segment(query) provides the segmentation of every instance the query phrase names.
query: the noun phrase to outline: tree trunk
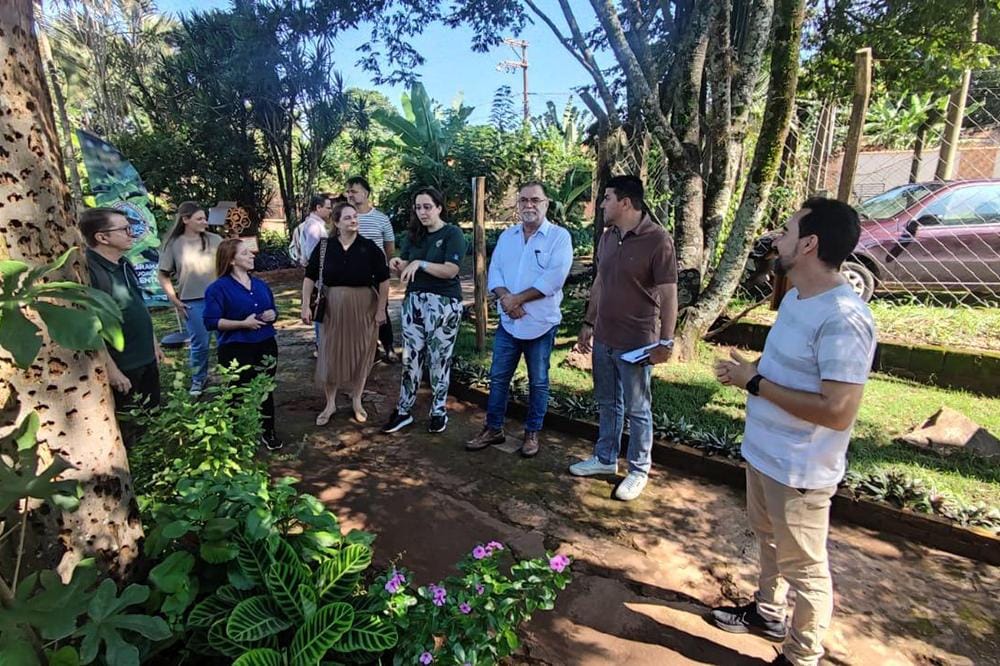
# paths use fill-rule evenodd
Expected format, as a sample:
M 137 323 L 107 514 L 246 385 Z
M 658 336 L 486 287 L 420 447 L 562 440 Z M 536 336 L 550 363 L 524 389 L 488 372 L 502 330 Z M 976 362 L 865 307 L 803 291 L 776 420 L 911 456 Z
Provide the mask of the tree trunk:
M 805 0 L 778 0 L 774 11 L 769 90 L 761 129 L 747 183 L 718 267 L 699 301 L 686 315 L 677 335 L 678 354 L 681 361 L 693 358 L 697 342 L 723 311 L 736 288 L 751 246 L 759 230 L 761 219 L 766 210 L 771 187 L 776 176 L 792 117 L 798 76 L 798 64 Z
M 43 347 L 30 370 L 18 370 L 7 352 L 0 351 L 0 428 L 5 430 L 32 409 L 41 416 L 40 456 L 58 453 L 75 467 L 62 476 L 79 480 L 85 492 L 79 510 L 73 513 L 32 511 L 25 559 L 29 569 L 57 566 L 64 580 L 82 558 L 93 557 L 115 576 L 123 576 L 137 555 L 142 534 L 126 454 L 115 417 L 112 396 L 102 359 L 96 354 L 71 352 L 55 345 L 45 335 Z M 0 5 L 0 145 L 4 173 L 0 175 L 0 259 L 22 260 L 35 265 L 48 262 L 79 242 L 70 196 L 65 180 L 52 106 L 44 79 L 43 65 L 36 37 L 31 0 L 4 0 Z M 82 281 L 83 265 L 79 258 L 52 277 L 56 280 Z

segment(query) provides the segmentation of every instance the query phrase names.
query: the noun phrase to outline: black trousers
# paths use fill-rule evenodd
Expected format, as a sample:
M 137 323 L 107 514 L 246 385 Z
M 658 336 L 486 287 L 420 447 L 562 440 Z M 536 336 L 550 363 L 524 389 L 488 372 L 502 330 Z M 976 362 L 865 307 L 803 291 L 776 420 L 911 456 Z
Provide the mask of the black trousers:
M 389 318 L 388 303 L 387 303 L 385 308 L 386 320 L 379 328 L 378 334 L 379 340 L 386 354 L 394 351 L 394 334 L 390 317 Z
M 159 406 L 161 399 L 159 370 L 158 364 L 155 360 L 148 364 L 121 372 L 130 380 L 132 387 L 128 392 L 123 393 L 113 389 L 116 412 L 126 412 L 135 407 L 154 408 Z M 136 424 L 128 418 L 118 420 L 124 444 L 128 448 L 134 443 L 139 434 Z
M 270 356 L 277 360 L 278 352 L 276 337 L 256 343 L 245 343 L 237 342 L 219 345 L 218 350 L 218 361 L 220 365 L 229 366 L 234 359 L 240 366 L 250 366 L 247 370 L 241 373 L 239 380 L 240 384 L 248 383 L 262 369 L 264 357 Z M 274 438 L 275 434 L 273 391 L 266 396 L 261 408 L 263 432 L 265 437 Z M 276 364 L 267 370 L 268 374 L 273 378 L 276 371 Z

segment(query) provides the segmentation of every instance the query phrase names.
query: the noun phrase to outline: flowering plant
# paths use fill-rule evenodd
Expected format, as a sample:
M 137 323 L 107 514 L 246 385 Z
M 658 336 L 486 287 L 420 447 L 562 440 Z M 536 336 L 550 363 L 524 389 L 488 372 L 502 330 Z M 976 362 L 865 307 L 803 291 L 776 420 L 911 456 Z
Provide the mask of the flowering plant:
M 461 574 L 414 590 L 408 583 L 412 578 L 409 572 L 396 568 L 382 576 L 372 587 L 384 597 L 390 613 L 395 616 L 399 639 L 394 656 L 394 665 L 413 664 L 475 665 L 492 664 L 514 652 L 520 644 L 516 631 L 537 610 L 552 610 L 558 590 L 564 589 L 570 580 L 570 559 L 564 555 L 548 554 L 544 557 L 517 561 L 505 567 L 507 549 L 496 540 L 477 546 L 456 565 Z

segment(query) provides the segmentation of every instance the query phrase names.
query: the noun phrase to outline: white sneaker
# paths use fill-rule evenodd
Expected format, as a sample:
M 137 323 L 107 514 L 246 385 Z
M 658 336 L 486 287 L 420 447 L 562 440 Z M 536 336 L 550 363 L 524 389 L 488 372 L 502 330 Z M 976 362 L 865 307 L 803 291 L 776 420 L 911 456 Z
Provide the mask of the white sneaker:
M 639 497 L 647 483 L 647 475 L 637 472 L 629 472 L 625 478 L 616 489 L 614 494 L 617 499 L 624 501 L 630 501 Z
M 617 461 L 611 464 L 603 464 L 597 456 L 593 456 L 587 459 L 577 462 L 569 467 L 570 474 L 577 476 L 612 475 L 617 474 Z

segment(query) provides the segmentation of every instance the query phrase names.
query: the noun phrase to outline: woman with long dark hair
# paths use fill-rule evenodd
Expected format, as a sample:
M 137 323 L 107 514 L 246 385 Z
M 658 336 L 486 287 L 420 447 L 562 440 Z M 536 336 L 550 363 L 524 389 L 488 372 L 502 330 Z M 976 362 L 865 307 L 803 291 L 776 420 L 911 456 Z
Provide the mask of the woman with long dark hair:
M 275 300 L 267 283 L 250 275 L 254 265 L 254 255 L 249 245 L 238 239 L 225 239 L 218 247 L 216 259 L 216 273 L 219 278 L 208 286 L 205 293 L 204 324 L 207 329 L 218 331 L 218 364 L 228 367 L 235 360 L 239 366 L 247 367 L 240 374 L 240 383 L 247 383 L 256 373 L 267 372 L 273 379 L 275 375 L 278 350 L 274 325 L 277 315 Z M 266 396 L 261 406 L 263 441 L 270 450 L 281 448 L 281 443 L 275 432 L 273 391 Z
M 461 230 L 443 219 L 445 204 L 443 195 L 435 188 L 423 187 L 414 195 L 408 239 L 400 257 L 392 258 L 389 265 L 407 287 L 402 307 L 403 364 L 399 402 L 395 411 L 382 429 L 385 433 L 396 432 L 413 423 L 411 414 L 422 375 L 422 355 L 427 354 L 433 397 L 427 431 L 444 432 L 448 422 L 446 405 L 452 354 L 462 314 L 462 292 L 458 276 L 460 264 L 466 252 L 466 244 Z
M 191 396 L 200 395 L 207 379 L 210 335 L 204 324 L 205 289 L 216 278 L 215 271 L 216 250 L 222 241 L 222 237 L 207 231 L 208 221 L 204 210 L 197 202 L 182 202 L 178 207 L 174 224 L 163 241 L 159 256 L 158 277 L 162 289 L 175 308 L 179 317 L 185 324 L 190 337 L 190 355 L 189 360 L 192 371 Z
M 301 319 L 306 325 L 313 321 L 314 314 L 309 304 L 315 288 L 323 290 L 320 297 L 323 301 L 322 329 L 319 338 L 319 357 L 316 368 L 316 380 L 324 389 L 327 404 L 315 420 L 317 425 L 326 425 L 336 410 L 336 398 L 339 387 L 346 387 L 351 394 L 354 417 L 360 423 L 367 422 L 367 413 L 362 406 L 362 395 L 375 355 L 378 328 L 385 320 L 389 273 L 381 248 L 358 233 L 358 217 L 356 209 L 348 203 L 336 203 L 330 217 L 332 225 L 330 238 L 321 240 L 310 256 L 303 282 Z

